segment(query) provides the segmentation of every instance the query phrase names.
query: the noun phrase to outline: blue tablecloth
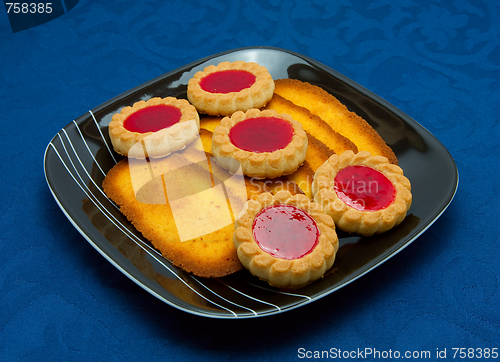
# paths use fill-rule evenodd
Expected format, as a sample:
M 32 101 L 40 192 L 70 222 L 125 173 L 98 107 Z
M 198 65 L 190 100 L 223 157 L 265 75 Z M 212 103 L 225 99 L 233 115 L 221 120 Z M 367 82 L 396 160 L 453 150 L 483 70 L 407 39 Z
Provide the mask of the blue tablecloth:
M 171 1 L 81 1 L 63 15 L 45 24 L 13 33 L 5 10 L 0 9 L 0 137 L 4 151 L 1 161 L 3 210 L 0 214 L 0 361 L 157 361 L 241 360 L 256 361 L 339 359 L 382 360 L 396 357 L 441 357 L 472 360 L 480 355 L 500 360 L 500 316 L 499 209 L 500 71 L 500 9 L 495 1 L 322 1 Z M 395 257 L 353 283 L 324 298 L 304 307 L 271 317 L 237 320 L 221 320 L 196 316 L 170 307 L 138 287 L 93 249 L 65 217 L 51 195 L 44 178 L 43 155 L 48 142 L 63 127 L 92 108 L 140 84 L 193 61 L 222 51 L 249 46 L 270 46 L 291 50 L 318 60 L 374 92 L 419 122 L 442 142 L 454 158 L 460 174 L 459 190 L 449 208 L 424 234 Z

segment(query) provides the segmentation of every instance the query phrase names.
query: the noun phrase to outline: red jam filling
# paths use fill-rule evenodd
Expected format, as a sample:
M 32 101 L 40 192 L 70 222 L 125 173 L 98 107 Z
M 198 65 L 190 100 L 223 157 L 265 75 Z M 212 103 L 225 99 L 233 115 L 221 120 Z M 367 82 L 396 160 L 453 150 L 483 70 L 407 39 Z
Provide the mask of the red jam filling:
M 224 93 L 237 92 L 250 87 L 255 83 L 256 77 L 254 74 L 243 70 L 225 70 L 211 73 L 201 79 L 200 86 L 204 91 L 212 93 Z
M 229 136 L 231 143 L 242 150 L 259 153 L 266 152 L 273 152 L 277 150 L 285 148 L 292 140 L 293 136 L 293 127 L 289 122 L 277 117 L 259 117 L 247 119 L 233 126 L 230 131 Z
M 154 105 L 139 110 L 129 115 L 124 122 L 124 128 L 132 132 L 144 133 L 151 132 L 155 132 L 165 128 L 167 128 L 179 122 L 181 118 L 182 114 L 179 108 L 169 105 Z
M 375 211 L 383 209 L 390 205 L 394 201 L 396 194 L 395 188 L 390 180 L 381 172 L 366 166 L 349 166 L 340 171 L 335 178 L 334 187 L 339 199 L 352 208 L 362 211 Z
M 290 260 L 301 258 L 315 249 L 319 239 L 319 230 L 313 218 L 303 210 L 291 205 L 276 205 L 265 208 L 255 217 L 253 225 L 253 235 L 256 242 L 262 250 L 276 258 Z

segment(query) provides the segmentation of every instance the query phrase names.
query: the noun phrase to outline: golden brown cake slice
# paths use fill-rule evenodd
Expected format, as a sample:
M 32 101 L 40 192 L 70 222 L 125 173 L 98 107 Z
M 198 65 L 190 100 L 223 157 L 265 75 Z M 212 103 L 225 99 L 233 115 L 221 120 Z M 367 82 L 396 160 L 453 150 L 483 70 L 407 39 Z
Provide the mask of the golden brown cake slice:
M 306 108 L 326 122 L 334 130 L 347 138 L 355 144 L 359 151 L 367 151 L 374 155 L 380 155 L 386 157 L 392 164 L 397 164 L 397 158 L 392 150 L 372 127 L 368 122 L 355 113 L 350 111 L 336 98 L 321 88 L 308 83 L 293 79 L 279 79 L 275 81 L 275 93 L 299 106 Z
M 306 108 L 299 106 L 275 93 L 270 102 L 266 105 L 265 109 L 271 109 L 275 110 L 279 113 L 285 113 L 291 115 L 293 119 L 299 121 L 308 135 L 314 137 L 318 142 L 314 143 L 318 146 L 321 144 L 333 150 L 336 154 L 340 154 L 347 150 L 351 150 L 357 153 L 357 148 L 355 144 L 348 139 L 332 129 L 332 127 L 320 118 L 312 113 Z
M 201 235 L 185 241 L 180 240 L 172 208 L 168 202 L 164 202 L 164 184 L 161 177 L 153 180 L 143 186 L 136 197 L 132 183 L 128 160 L 124 159 L 108 172 L 103 184 L 105 194 L 120 207 L 120 211 L 130 220 L 136 229 L 144 235 L 153 245 L 157 249 L 176 266 L 196 275 L 204 277 L 221 277 L 233 273 L 241 268 L 232 240 L 234 225 L 230 223 L 225 227 L 205 235 Z M 149 202 L 140 202 L 138 198 L 143 200 Z
M 232 241 L 232 235 L 234 228 L 234 214 L 240 211 L 231 207 L 238 203 L 242 206 L 247 199 L 247 191 L 244 184 L 240 189 L 239 200 L 229 203 L 224 186 L 226 180 L 234 188 L 233 176 L 227 173 L 214 176 L 200 140 L 194 142 L 190 147 L 164 158 L 143 160 L 126 158 L 114 166 L 107 174 L 103 183 L 103 189 L 107 196 L 119 206 L 121 211 L 134 226 L 157 249 L 176 266 L 196 275 L 204 277 L 219 277 L 233 273 L 241 268 Z

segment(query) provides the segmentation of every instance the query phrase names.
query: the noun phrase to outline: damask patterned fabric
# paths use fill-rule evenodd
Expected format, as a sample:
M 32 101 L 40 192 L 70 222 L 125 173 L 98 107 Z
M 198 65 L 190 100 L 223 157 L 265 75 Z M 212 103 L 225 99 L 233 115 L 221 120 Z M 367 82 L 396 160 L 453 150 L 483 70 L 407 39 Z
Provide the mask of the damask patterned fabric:
M 491 359 L 500 359 L 500 321 L 499 204 L 500 106 L 500 7 L 495 0 L 413 1 L 308 0 L 189 1 L 82 0 L 69 12 L 43 25 L 13 33 L 5 10 L 0 10 L 0 86 L 2 160 L 0 194 L 4 204 L 0 217 L 0 361 L 185 361 L 214 360 L 264 361 L 343 358 L 348 359 L 382 360 L 409 351 L 416 358 L 427 350 L 433 358 L 459 359 L 460 353 L 473 352 L 471 360 L 489 351 Z M 437 222 L 401 253 L 366 275 L 325 298 L 301 308 L 265 318 L 237 320 L 219 320 L 196 316 L 178 310 L 149 295 L 96 252 L 70 223 L 55 202 L 44 179 L 43 156 L 47 144 L 60 129 L 90 109 L 138 85 L 198 59 L 227 50 L 251 46 L 272 46 L 301 53 L 329 66 L 383 98 L 423 125 L 443 143 L 456 161 L 461 181 L 455 199 Z

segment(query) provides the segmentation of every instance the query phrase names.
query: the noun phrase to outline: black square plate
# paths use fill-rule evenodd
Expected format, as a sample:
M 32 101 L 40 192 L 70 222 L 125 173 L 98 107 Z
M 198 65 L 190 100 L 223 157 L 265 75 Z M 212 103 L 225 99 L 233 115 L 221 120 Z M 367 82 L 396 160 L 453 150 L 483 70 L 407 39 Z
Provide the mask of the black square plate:
M 73 225 L 97 251 L 128 277 L 150 293 L 171 306 L 192 314 L 216 318 L 243 318 L 265 316 L 283 312 L 308 304 L 333 292 L 372 270 L 396 254 L 416 239 L 444 212 L 454 197 L 458 184 L 458 172 L 454 161 L 445 147 L 421 125 L 387 102 L 339 73 L 305 56 L 277 48 L 259 47 L 233 50 L 202 59 L 161 76 L 120 95 L 97 107 L 70 123 L 55 135 L 46 148 L 44 166 L 47 183 L 58 205 Z M 266 67 L 274 79 L 294 78 L 320 86 L 336 97 L 350 109 L 368 121 L 395 152 L 402 168 L 412 184 L 413 204 L 405 220 L 399 226 L 384 234 L 365 238 L 339 233 L 340 246 L 334 266 L 322 279 L 291 293 L 275 289 L 251 276 L 246 270 L 218 279 L 207 279 L 196 277 L 176 268 L 142 237 L 103 193 L 101 185 L 106 173 L 121 158 L 112 150 L 107 128 L 113 114 L 123 107 L 155 96 L 185 98 L 188 80 L 198 71 L 211 64 L 235 60 L 252 61 Z

